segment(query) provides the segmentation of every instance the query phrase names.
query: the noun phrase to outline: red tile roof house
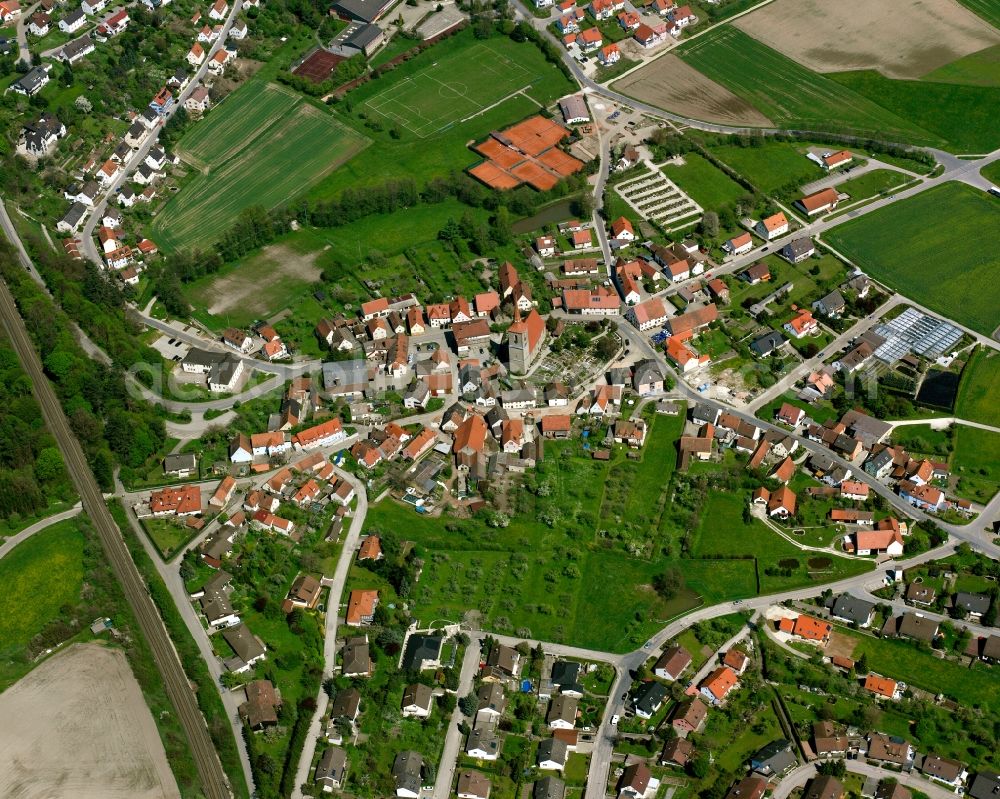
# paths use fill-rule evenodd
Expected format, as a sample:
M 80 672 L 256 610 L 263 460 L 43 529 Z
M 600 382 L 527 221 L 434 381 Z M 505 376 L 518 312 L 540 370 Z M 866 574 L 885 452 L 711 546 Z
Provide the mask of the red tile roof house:
M 731 255 L 740 255 L 749 252 L 753 249 L 753 243 L 751 234 L 747 232 L 728 240 L 723 246 L 724 250 Z
M 738 678 L 735 672 L 730 668 L 723 666 L 710 673 L 700 686 L 701 694 L 714 705 L 721 704 L 732 690 L 738 685 Z
M 783 487 L 772 493 L 768 505 L 768 515 L 772 517 L 777 516 L 783 519 L 794 516 L 796 507 L 796 495 L 786 486 Z
M 739 649 L 731 648 L 726 652 L 722 662 L 724 666 L 726 666 L 733 670 L 738 675 L 742 675 L 746 670 L 750 664 L 750 660 L 746 653 Z
M 612 43 L 601 48 L 598 54 L 598 59 L 603 66 L 610 66 L 618 62 L 622 56 L 618 44 Z M 629 243 L 627 241 L 616 239 L 612 239 L 621 245 Z
M 707 717 L 707 706 L 697 697 L 692 697 L 678 705 L 674 711 L 671 720 L 672 726 L 679 736 L 685 736 L 701 729 Z
M 581 48 L 585 52 L 589 52 L 597 49 L 601 47 L 603 43 L 603 39 L 600 30 L 596 28 L 590 28 L 583 31 L 578 35 L 577 40 Z M 574 246 L 577 249 L 582 249 L 590 246 L 590 238 L 589 231 L 581 231 L 573 234 Z M 587 241 L 587 245 L 581 246 L 576 243 L 576 237 L 581 233 L 586 233 Z
M 635 41 L 641 46 L 645 48 L 652 48 L 664 42 L 667 36 L 667 26 L 664 22 L 653 26 L 643 23 L 636 28 L 634 34 Z
M 818 330 L 818 323 L 809 310 L 805 309 L 798 309 L 797 315 L 783 326 L 786 331 L 796 339 L 800 339 L 812 334 Z
M 292 437 L 292 444 L 297 451 L 306 450 L 324 446 L 331 446 L 346 439 L 346 434 L 339 418 L 334 418 L 315 426 L 302 431 Z
M 838 193 L 836 189 L 832 188 L 827 188 L 804 197 L 796 201 L 796 205 L 808 216 L 825 213 L 833 210 L 837 207 L 838 201 Z
M 691 663 L 692 659 L 690 654 L 681 646 L 675 643 L 665 649 L 654 665 L 654 674 L 658 677 L 672 681 L 677 679 Z
M 782 211 L 759 221 L 755 229 L 758 234 L 767 241 L 773 240 L 787 233 L 789 229 L 789 224 L 787 219 Z
M 379 298 L 374 300 L 366 302 L 361 305 L 361 312 L 362 320 L 365 321 L 378 317 L 384 317 L 389 315 L 391 309 L 387 298 Z
M 668 316 L 663 300 L 657 296 L 642 303 L 628 308 L 625 314 L 626 319 L 639 330 L 643 331 L 659 327 L 667 320 Z
M 149 506 L 151 514 L 155 517 L 174 515 L 179 516 L 186 516 L 201 513 L 201 504 L 200 489 L 196 486 L 185 486 L 177 488 L 167 488 L 150 493 Z
M 809 641 L 816 641 L 824 644 L 829 641 L 833 626 L 829 623 L 801 613 L 794 621 L 792 630 L 792 634 Z

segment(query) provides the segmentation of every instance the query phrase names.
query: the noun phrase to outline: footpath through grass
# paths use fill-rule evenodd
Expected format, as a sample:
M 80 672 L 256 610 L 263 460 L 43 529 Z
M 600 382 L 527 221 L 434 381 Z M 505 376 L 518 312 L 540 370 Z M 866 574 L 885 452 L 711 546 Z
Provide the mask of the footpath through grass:
M 1000 200 L 965 184 L 947 183 L 835 227 L 824 235 L 831 245 L 873 277 L 919 303 L 985 335 L 991 335 L 1000 323 L 1000 282 L 996 278 L 1000 265 L 1000 254 L 995 245 L 995 231 L 1000 228 Z

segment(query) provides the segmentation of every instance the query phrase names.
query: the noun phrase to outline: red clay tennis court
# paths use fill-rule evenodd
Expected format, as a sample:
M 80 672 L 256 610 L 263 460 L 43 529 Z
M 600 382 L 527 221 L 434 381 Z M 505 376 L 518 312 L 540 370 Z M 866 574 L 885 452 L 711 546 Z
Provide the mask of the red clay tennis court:
M 556 147 L 570 132 L 553 121 L 536 115 L 503 131 L 492 133 L 490 138 L 472 148 L 485 157 L 485 161 L 468 170 L 469 174 L 493 189 L 509 189 L 525 183 L 540 191 L 550 190 L 562 178 L 583 169 L 584 163 Z
M 327 79 L 339 63 L 345 59 L 341 56 L 334 54 L 322 49 L 317 49 L 292 70 L 292 74 L 305 78 L 317 84 L 321 83 Z

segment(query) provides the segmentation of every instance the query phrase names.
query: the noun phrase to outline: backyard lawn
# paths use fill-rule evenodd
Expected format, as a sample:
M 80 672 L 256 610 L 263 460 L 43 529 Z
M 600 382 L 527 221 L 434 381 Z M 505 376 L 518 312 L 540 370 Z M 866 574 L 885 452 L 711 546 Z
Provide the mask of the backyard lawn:
M 993 242 L 993 233 L 1000 224 L 1000 200 L 965 184 L 947 183 L 838 226 L 825 234 L 830 244 L 872 276 L 932 310 L 987 335 L 991 335 L 998 325 L 997 308 L 1000 304 L 1000 284 L 994 277 L 1000 267 L 1000 256 Z M 948 269 L 941 269 L 941 263 L 948 263 Z
M 863 654 L 867 655 L 869 670 L 935 693 L 942 693 L 968 708 L 985 707 L 994 712 L 1000 711 L 1000 692 L 996 692 L 996 675 L 991 668 L 978 663 L 972 668 L 937 658 L 931 653 L 918 650 L 913 644 L 902 640 L 882 639 L 838 627 L 838 632 L 856 639 L 857 643 L 852 656 L 856 660 Z
M 698 557 L 728 556 L 733 557 L 750 556 L 756 560 L 762 595 L 814 583 L 828 582 L 868 571 L 874 566 L 871 562 L 805 552 L 755 518 L 747 525 L 743 520 L 743 511 L 747 498 L 743 493 L 712 493 L 701 515 L 702 522 L 692 548 L 693 554 Z

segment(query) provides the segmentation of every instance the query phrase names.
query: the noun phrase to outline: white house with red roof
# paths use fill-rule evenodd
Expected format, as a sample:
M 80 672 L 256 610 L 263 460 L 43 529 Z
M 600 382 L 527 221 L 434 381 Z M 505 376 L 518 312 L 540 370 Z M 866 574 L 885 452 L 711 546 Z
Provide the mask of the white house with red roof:
M 626 311 L 625 316 L 628 321 L 640 331 L 648 330 L 662 326 L 668 318 L 666 309 L 662 299 L 657 296 L 646 301 L 630 307 Z
M 195 41 L 186 57 L 189 64 L 194 67 L 200 66 L 203 62 L 205 58 L 205 51 L 201 44 Z
M 809 309 L 799 308 L 797 311 L 797 315 L 783 326 L 786 331 L 796 339 L 800 339 L 815 333 L 818 329 L 818 323 Z
M 577 38 L 577 41 L 582 51 L 589 52 L 600 48 L 603 44 L 603 38 L 599 28 L 590 28 L 580 32 Z
M 554 238 L 550 236 L 543 236 L 537 238 L 535 242 L 535 249 L 542 258 L 551 257 L 555 255 L 556 249 L 556 243 Z
M 755 229 L 758 234 L 767 241 L 773 240 L 785 234 L 789 231 L 789 224 L 784 212 L 779 212 L 763 219 L 758 222 Z
M 634 31 L 634 39 L 641 47 L 649 49 L 659 45 L 666 41 L 667 35 L 667 26 L 664 22 L 652 26 L 642 22 Z
M 636 240 L 635 232 L 631 222 L 626 217 L 622 216 L 612 222 L 611 227 L 612 238 L 621 243 L 630 243 Z
M 750 252 L 753 248 L 753 243 L 751 234 L 747 232 L 730 239 L 723 245 L 723 249 L 728 253 L 732 255 L 741 255 Z
M 102 186 L 106 186 L 113 182 L 119 175 L 121 170 L 120 165 L 110 158 L 100 167 L 96 175 L 98 181 Z
M 610 19 L 625 8 L 624 0 L 593 0 L 588 7 L 588 10 L 595 20 L 600 21 Z
M 208 14 L 210 18 L 220 21 L 225 19 L 229 9 L 229 6 L 227 0 L 216 0 Z
M 610 66 L 618 62 L 621 57 L 621 53 L 617 44 L 613 43 L 602 48 L 598 54 L 598 59 L 603 66 Z

